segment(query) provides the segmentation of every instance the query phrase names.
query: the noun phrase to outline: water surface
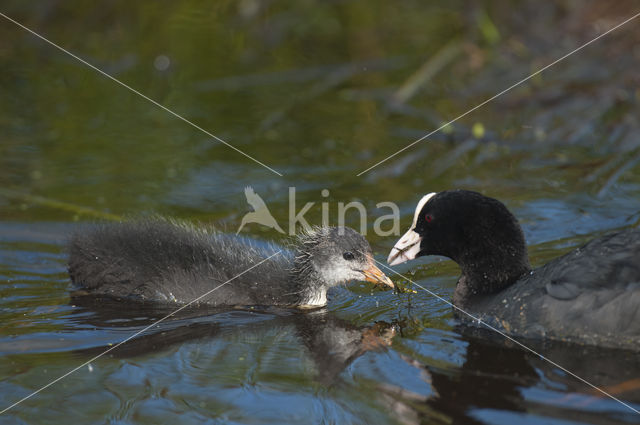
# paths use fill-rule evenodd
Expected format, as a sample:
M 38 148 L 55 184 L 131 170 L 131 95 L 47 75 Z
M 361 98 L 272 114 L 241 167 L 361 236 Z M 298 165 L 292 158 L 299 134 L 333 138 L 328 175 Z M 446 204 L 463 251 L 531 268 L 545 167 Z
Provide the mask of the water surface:
M 503 200 L 522 222 L 535 266 L 607 231 L 637 225 L 640 182 L 638 23 L 632 22 L 436 134 L 360 176 L 365 169 L 635 13 L 633 3 L 500 1 L 464 2 L 264 2 L 245 0 L 200 5 L 184 1 L 157 3 L 110 2 L 96 6 L 75 1 L 5 2 L 0 10 L 282 174 L 273 173 L 0 17 L 0 394 L 5 408 L 169 313 L 164 309 L 71 299 L 64 242 L 80 223 L 153 213 L 211 224 L 233 233 L 248 210 L 243 189 L 252 186 L 286 230 L 289 216 L 289 187 L 295 187 L 297 211 L 307 202 L 315 203 L 305 218 L 319 225 L 324 201 L 329 205 L 330 222 L 337 220 L 337 202 L 361 201 L 367 208 L 367 234 L 378 260 L 383 261 L 397 238 L 372 233 L 373 219 L 388 212 L 374 208 L 378 202 L 393 201 L 400 207 L 402 231 L 410 224 L 415 204 L 424 193 L 452 188 L 473 189 Z M 69 420 L 86 423 L 484 423 L 499 424 L 638 423 L 637 414 L 547 362 L 496 335 L 464 333 L 452 316 L 451 307 L 424 291 L 398 295 L 355 282 L 331 292 L 327 308 L 308 314 L 285 310 L 189 310 L 149 330 L 1 415 L 2 423 L 58 423 Z M 530 347 L 639 410 L 640 359 L 633 353 L 531 341 Z M 459 272 L 454 263 L 432 257 L 396 269 L 431 291 L 449 300 Z M 242 233 L 263 240 L 284 241 L 281 233 L 252 223 Z M 347 214 L 347 224 L 359 229 L 357 213 Z

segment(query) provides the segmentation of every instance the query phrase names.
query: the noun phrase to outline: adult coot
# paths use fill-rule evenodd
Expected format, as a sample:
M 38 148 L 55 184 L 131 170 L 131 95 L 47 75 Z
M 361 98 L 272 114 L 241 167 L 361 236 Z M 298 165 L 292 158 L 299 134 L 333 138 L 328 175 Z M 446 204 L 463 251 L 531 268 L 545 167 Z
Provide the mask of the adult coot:
M 640 229 L 630 229 L 600 237 L 534 270 L 529 265 L 524 235 L 516 219 L 501 202 L 472 191 L 455 190 L 426 194 L 418 203 L 411 227 L 392 249 L 388 259 L 390 266 L 425 255 L 442 255 L 453 259 L 461 267 L 461 276 L 457 283 L 453 298 L 454 305 L 507 332 L 528 337 L 548 337 L 576 342 L 640 350 Z
M 362 236 L 352 229 L 343 227 L 328 227 L 316 228 L 300 236 L 291 250 L 277 247 L 164 219 L 146 219 L 136 221 L 98 225 L 87 231 L 77 232 L 71 239 L 69 247 L 70 253 L 68 268 L 71 279 L 82 292 L 134 300 L 167 303 L 188 303 L 216 287 L 221 286 L 199 302 L 217 306 L 242 305 L 321 306 L 327 304 L 326 293 L 329 288 L 351 280 L 363 280 L 393 287 L 392 282 L 374 264 L 370 246 Z

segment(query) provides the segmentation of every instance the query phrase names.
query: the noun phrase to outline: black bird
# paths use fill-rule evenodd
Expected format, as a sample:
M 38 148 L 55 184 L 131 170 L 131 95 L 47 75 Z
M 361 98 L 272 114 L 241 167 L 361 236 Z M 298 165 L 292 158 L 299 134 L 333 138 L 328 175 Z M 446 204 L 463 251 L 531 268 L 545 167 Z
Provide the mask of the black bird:
M 640 229 L 628 229 L 600 237 L 534 270 L 530 267 L 523 233 L 516 219 L 500 201 L 463 189 L 426 194 L 417 206 L 411 228 L 395 245 L 388 258 L 389 265 L 395 265 L 424 255 L 441 255 L 453 259 L 461 267 L 461 276 L 457 283 L 453 298 L 454 305 L 511 334 L 537 338 L 545 337 L 595 345 L 640 350 Z
M 295 242 L 292 250 L 208 230 L 166 219 L 144 219 L 135 221 L 97 225 L 89 230 L 77 232 L 70 240 L 68 269 L 72 282 L 84 293 L 149 302 L 186 304 L 215 288 L 220 287 L 197 303 L 218 306 L 233 306 L 248 305 L 318 307 L 326 304 L 327 289 L 351 280 L 363 280 L 393 287 L 393 283 L 375 266 L 370 246 L 365 238 L 352 229 L 344 227 L 317 227 L 303 234 Z

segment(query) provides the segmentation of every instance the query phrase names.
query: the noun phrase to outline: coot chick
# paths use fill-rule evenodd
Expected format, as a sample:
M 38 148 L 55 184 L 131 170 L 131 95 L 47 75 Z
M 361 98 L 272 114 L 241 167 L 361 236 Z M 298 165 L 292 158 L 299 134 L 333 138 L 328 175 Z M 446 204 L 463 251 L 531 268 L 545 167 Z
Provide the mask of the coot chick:
M 291 250 L 199 228 L 165 219 L 147 219 L 135 221 L 97 225 L 88 231 L 77 232 L 70 241 L 68 270 L 72 281 L 84 293 L 148 302 L 185 304 L 232 279 L 198 303 L 217 306 L 264 305 L 315 307 L 326 305 L 326 294 L 328 289 L 351 280 L 363 280 L 393 287 L 393 283 L 375 266 L 370 246 L 362 236 L 352 229 L 344 227 L 328 227 L 316 228 L 300 236 Z M 281 253 L 255 266 L 282 249 Z
M 461 276 L 457 283 L 453 298 L 454 305 L 511 334 L 537 338 L 544 337 L 596 345 L 640 350 L 640 229 L 630 229 L 600 237 L 532 271 L 529 264 L 524 235 L 516 219 L 501 202 L 472 191 L 454 190 L 425 195 L 417 206 L 411 228 L 395 245 L 388 258 L 389 265 L 395 265 L 424 255 L 441 255 L 453 259 L 461 267 Z

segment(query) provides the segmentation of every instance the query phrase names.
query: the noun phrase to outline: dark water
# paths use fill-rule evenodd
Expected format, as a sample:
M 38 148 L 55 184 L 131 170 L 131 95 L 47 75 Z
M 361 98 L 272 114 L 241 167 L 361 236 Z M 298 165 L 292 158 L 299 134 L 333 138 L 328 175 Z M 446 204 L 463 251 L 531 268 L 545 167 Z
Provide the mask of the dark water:
M 375 206 L 389 200 L 400 206 L 402 231 L 409 225 L 415 204 L 424 193 L 458 187 L 477 190 L 503 200 L 521 220 L 529 243 L 532 262 L 536 266 L 607 230 L 637 225 L 640 188 L 640 73 L 639 20 L 630 23 L 448 127 L 362 175 L 362 171 L 637 12 L 635 2 L 568 1 L 545 4 L 530 1 L 430 2 L 333 1 L 271 2 L 246 1 L 186 2 L 4 2 L 0 10 L 282 174 L 275 174 L 0 17 L 0 410 L 14 403 L 169 313 L 165 310 L 109 303 L 80 303 L 70 298 L 64 241 L 79 223 L 151 212 L 210 223 L 234 233 L 248 209 L 242 190 L 251 185 L 286 230 L 289 216 L 289 186 L 296 190 L 296 212 L 307 202 L 315 202 L 305 217 L 311 223 L 321 223 L 323 201 L 328 206 L 330 222 L 336 222 L 338 202 L 360 201 L 367 209 L 367 237 L 382 262 L 397 237 L 374 234 L 372 221 L 390 211 Z M 423 291 L 399 295 L 356 283 L 331 291 L 328 308 L 308 314 L 279 310 L 185 311 L 149 330 L 0 415 L 1 423 L 470 423 L 638 423 L 640 416 L 554 366 L 493 334 L 469 335 L 457 327 L 449 306 Z M 529 341 L 534 349 L 636 409 L 640 409 L 640 361 L 637 354 Z M 450 298 L 459 271 L 453 263 L 436 258 L 397 267 L 400 272 L 445 298 Z M 282 241 L 282 234 L 251 223 L 242 232 L 259 239 Z M 359 228 L 358 214 L 349 212 L 346 224 Z

